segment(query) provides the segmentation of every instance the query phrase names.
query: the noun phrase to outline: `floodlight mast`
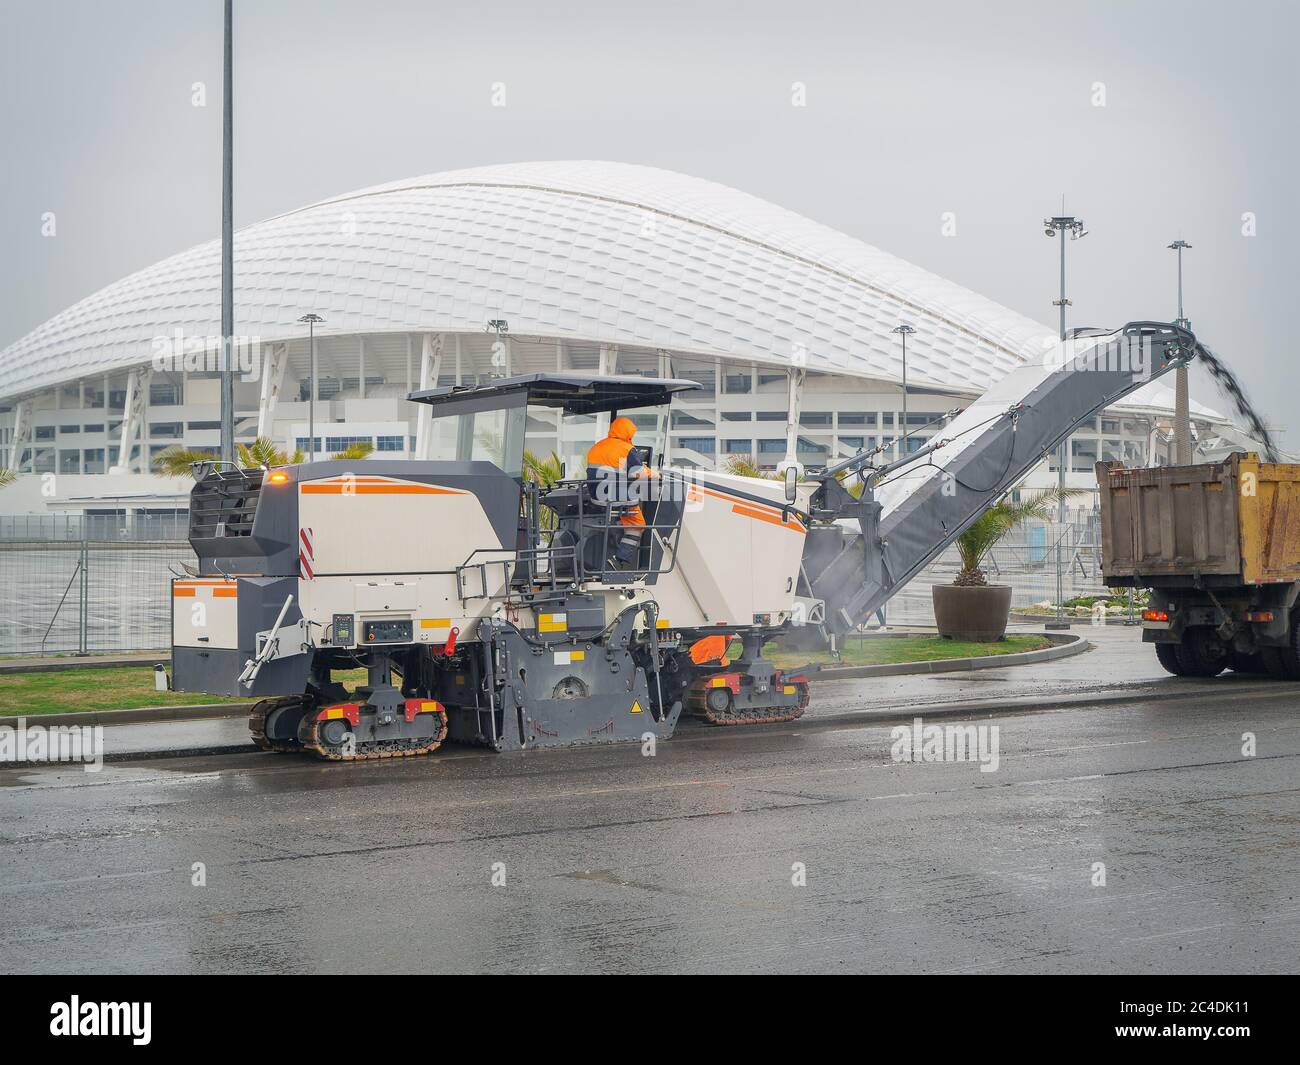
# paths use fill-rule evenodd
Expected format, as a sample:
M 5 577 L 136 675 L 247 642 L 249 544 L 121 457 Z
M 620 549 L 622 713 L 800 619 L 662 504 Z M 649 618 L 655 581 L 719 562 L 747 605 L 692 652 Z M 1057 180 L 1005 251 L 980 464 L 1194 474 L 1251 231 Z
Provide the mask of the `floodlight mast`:
M 1067 629 L 1071 626 L 1064 613 L 1064 548 L 1063 541 L 1066 513 L 1067 463 L 1070 459 L 1071 442 L 1068 436 L 1063 438 L 1057 452 L 1058 479 L 1058 526 L 1055 557 L 1056 581 L 1056 618 L 1045 627 L 1053 629 Z M 1049 238 L 1060 235 L 1060 296 L 1054 303 L 1060 311 L 1059 339 L 1063 345 L 1067 335 L 1066 308 L 1071 305 L 1066 293 L 1066 233 L 1073 239 L 1080 239 L 1089 233 L 1081 219 L 1063 214 L 1044 219 L 1045 235 Z

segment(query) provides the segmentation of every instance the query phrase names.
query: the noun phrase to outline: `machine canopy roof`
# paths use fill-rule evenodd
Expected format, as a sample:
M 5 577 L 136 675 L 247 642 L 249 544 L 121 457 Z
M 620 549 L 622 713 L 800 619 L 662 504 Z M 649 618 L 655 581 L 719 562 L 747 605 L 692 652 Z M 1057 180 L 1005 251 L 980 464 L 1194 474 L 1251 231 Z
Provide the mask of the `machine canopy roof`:
M 408 396 L 409 400 L 437 405 L 462 406 L 469 400 L 476 409 L 485 409 L 491 406 L 512 406 L 526 396 L 526 404 L 559 408 L 565 413 L 575 415 L 602 413 L 667 404 L 675 393 L 703 388 L 700 383 L 692 380 L 664 379 L 635 376 L 605 376 L 574 373 L 537 373 L 506 378 L 479 385 L 445 386 L 413 392 Z

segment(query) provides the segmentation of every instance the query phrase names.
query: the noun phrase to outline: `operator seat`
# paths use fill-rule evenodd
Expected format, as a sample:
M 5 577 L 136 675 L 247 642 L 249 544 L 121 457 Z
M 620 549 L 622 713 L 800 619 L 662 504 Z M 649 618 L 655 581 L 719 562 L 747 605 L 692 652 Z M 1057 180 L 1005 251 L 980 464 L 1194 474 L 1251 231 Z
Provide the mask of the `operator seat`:
M 586 480 L 562 482 L 541 497 L 540 501 L 557 515 L 557 528 L 552 538 L 552 547 L 557 550 L 553 563 L 556 576 L 571 579 L 575 576 L 573 561 L 574 556 L 581 559 L 584 574 L 593 574 L 613 569 L 612 562 L 611 532 L 617 533 L 617 518 L 622 505 L 601 503 L 594 499 Z

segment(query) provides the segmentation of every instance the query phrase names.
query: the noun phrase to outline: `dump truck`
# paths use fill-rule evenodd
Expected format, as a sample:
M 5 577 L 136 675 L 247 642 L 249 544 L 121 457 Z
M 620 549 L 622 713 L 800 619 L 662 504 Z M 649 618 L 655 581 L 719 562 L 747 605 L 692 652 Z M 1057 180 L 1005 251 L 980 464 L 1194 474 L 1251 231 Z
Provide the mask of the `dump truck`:
M 768 641 L 812 632 L 825 645 L 858 627 L 1085 420 L 1199 353 L 1196 336 L 1178 324 L 1143 321 L 1112 330 L 1080 329 L 1038 361 L 1027 361 L 959 412 L 924 447 L 891 462 L 873 448 L 817 471 L 786 470 L 781 481 L 675 467 L 642 454 L 653 470 L 638 552 L 629 564 L 614 558 L 625 500 L 607 497 L 584 473 L 540 485 L 523 474 L 530 411 L 592 425 L 630 411 L 665 410 L 675 397 L 701 386 L 685 379 L 541 372 L 417 391 L 426 454 L 417 460 L 316 461 L 262 470 L 202 462 L 191 494 L 189 539 L 198 565 L 172 583 L 174 688 L 257 700 L 248 722 L 254 741 L 268 752 L 307 753 L 336 762 L 430 754 L 447 738 L 503 751 L 670 738 L 683 712 L 714 726 L 751 726 L 797 719 L 809 704 L 808 673 L 776 667 L 763 653 Z
M 1300 465 L 1262 462 L 1256 453 L 1234 453 L 1219 463 L 1130 469 L 1116 463 L 1097 463 L 1104 581 L 1109 587 L 1150 588 L 1150 601 L 1142 613 L 1143 640 L 1152 644 L 1162 668 L 1178 676 L 1210 677 L 1227 670 L 1268 674 L 1281 679 L 1300 680 Z

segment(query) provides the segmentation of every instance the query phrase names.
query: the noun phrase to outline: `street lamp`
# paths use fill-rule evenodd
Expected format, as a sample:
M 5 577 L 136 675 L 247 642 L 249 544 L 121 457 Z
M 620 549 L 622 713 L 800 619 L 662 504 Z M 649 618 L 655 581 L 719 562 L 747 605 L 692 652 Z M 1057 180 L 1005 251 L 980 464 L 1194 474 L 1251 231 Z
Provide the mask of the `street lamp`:
M 1056 553 L 1056 583 L 1057 615 L 1055 620 L 1044 627 L 1051 629 L 1067 629 L 1071 627 L 1064 614 L 1064 562 L 1062 541 L 1065 525 L 1065 511 L 1066 465 L 1069 455 L 1071 441 L 1068 435 L 1062 441 L 1057 452 L 1058 478 L 1058 523 L 1060 527 L 1057 538 Z M 1052 303 L 1060 309 L 1059 336 L 1063 344 L 1066 338 L 1066 307 L 1071 304 L 1066 295 L 1066 239 L 1067 232 L 1071 239 L 1079 239 L 1089 234 L 1082 220 L 1073 216 L 1061 215 L 1044 219 L 1045 236 L 1052 238 L 1060 235 L 1060 297 Z
M 902 452 L 900 457 L 906 457 L 909 425 L 908 417 L 907 390 L 907 364 L 906 343 L 908 335 L 916 332 L 915 328 L 907 323 L 901 323 L 891 331 L 900 335 L 902 340 L 902 413 L 903 421 Z
M 234 427 L 234 374 L 233 231 L 233 78 L 232 1 L 224 1 L 223 88 L 222 211 L 221 262 L 221 319 L 223 360 L 221 366 L 220 389 L 220 438 L 221 460 L 232 464 L 235 457 Z
M 1188 465 L 1192 462 L 1191 448 L 1190 410 L 1188 368 L 1184 363 L 1177 368 L 1175 379 L 1175 410 L 1174 425 L 1175 465 Z M 1190 330 L 1190 322 L 1184 317 L 1183 298 L 1182 251 L 1193 246 L 1180 238 L 1166 247 L 1177 252 L 1178 264 L 1178 317 L 1175 324 Z
M 314 337 L 314 325 L 325 321 L 322 317 L 314 313 L 310 313 L 300 317 L 297 322 L 309 324 L 310 365 L 309 392 L 309 422 L 308 445 L 308 461 L 314 460 L 317 449 L 314 428 L 314 407 L 317 387 L 316 378 L 317 364 Z

